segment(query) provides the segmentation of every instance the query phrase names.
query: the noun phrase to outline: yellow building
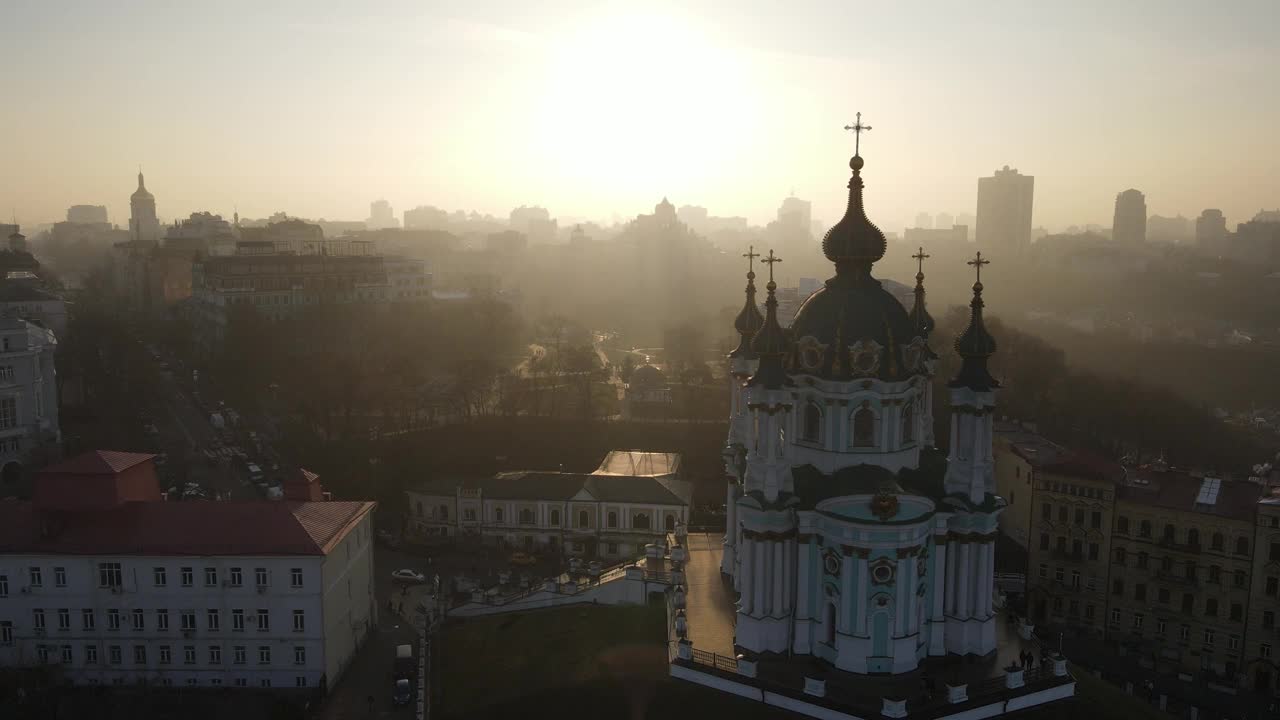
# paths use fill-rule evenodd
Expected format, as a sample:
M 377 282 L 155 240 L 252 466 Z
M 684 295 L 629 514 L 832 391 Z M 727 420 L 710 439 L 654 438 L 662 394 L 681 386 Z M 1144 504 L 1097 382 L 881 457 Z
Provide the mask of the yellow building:
M 1055 461 L 1066 453 L 1063 448 L 1018 423 L 1002 421 L 993 424 L 993 473 L 998 494 L 1009 503 L 999 518 L 999 527 L 1002 534 L 1027 551 L 1031 543 L 1031 530 L 1033 519 L 1033 497 L 1032 477 L 1036 468 Z
M 1027 582 L 1028 614 L 1036 624 L 1072 628 L 1085 635 L 1102 637 L 1105 629 L 1111 531 L 1117 491 L 1124 478 L 1124 470 L 1120 465 L 1083 453 L 1063 453 L 1047 462 L 1034 464 L 1031 530 Z
M 1156 663 L 1161 670 L 1193 673 L 1201 680 L 1234 685 L 1243 668 L 1246 615 L 1250 599 L 1251 555 L 1255 536 L 1252 518 L 1263 488 L 1255 482 L 1222 480 L 1151 465 L 1131 472 L 1126 484 L 1120 488 L 1115 513 L 1108 598 L 1107 634 Z
M 1254 527 L 1252 580 L 1249 602 L 1248 625 L 1245 638 L 1244 672 L 1246 685 L 1258 691 L 1269 691 L 1280 696 L 1280 600 L 1280 487 L 1272 487 L 1258 503 Z

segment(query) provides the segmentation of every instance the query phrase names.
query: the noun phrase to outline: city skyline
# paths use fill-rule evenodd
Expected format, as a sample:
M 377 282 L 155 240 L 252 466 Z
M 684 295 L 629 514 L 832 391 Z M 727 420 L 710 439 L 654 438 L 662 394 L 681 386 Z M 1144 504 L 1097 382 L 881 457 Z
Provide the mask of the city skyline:
M 1116 191 L 1135 186 L 1147 195 L 1151 214 L 1195 216 L 1204 208 L 1221 208 L 1232 224 L 1274 205 L 1280 172 L 1268 159 L 1279 102 L 1256 92 L 1279 57 L 1263 31 L 1277 10 L 1263 3 L 1239 4 L 1229 16 L 1205 7 L 1138 4 L 1117 10 L 1111 30 L 1091 27 L 1091 8 L 1045 9 L 1004 6 L 980 11 L 934 8 L 927 23 L 900 12 L 817 3 L 749 18 L 724 18 L 706 8 L 628 10 L 616 4 L 527 8 L 492 2 L 452 11 L 391 5 L 380 16 L 349 16 L 344 9 L 317 10 L 302 20 L 286 6 L 218 12 L 141 3 L 130 14 L 92 5 L 22 5 L 9 9 L 4 36 L 14 59 L 0 73 L 17 98 L 43 98 L 0 120 L 0 131 L 15 139 L 0 194 L 25 225 L 59 220 L 69 204 L 105 204 L 117 225 L 127 213 L 126 184 L 140 163 L 151 179 L 160 217 L 177 218 L 201 210 L 259 218 L 281 209 L 298 216 L 359 219 L 377 197 L 402 210 L 425 204 L 503 215 L 521 203 L 549 207 L 554 216 L 631 217 L 664 196 L 764 224 L 789 187 L 814 204 L 813 216 L 831 222 L 840 212 L 837 158 L 852 152 L 852 139 L 839 129 L 860 109 L 874 129 L 862 154 L 876 171 L 876 214 L 887 227 L 907 227 L 921 206 L 973 212 L 978 179 L 1007 163 L 1037 177 L 1035 226 L 1107 223 Z M 250 49 L 230 55 L 187 52 L 189 48 L 231 45 Z M 83 129 L 79 110 L 89 103 L 101 121 Z M 286 39 L 290 52 L 253 53 Z

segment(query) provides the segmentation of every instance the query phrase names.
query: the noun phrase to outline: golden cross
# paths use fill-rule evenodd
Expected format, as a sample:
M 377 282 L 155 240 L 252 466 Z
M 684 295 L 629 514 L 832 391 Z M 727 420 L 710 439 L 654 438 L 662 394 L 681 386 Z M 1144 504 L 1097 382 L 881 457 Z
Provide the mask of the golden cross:
M 856 120 L 854 124 L 844 126 L 844 130 L 849 130 L 855 132 L 855 156 L 859 155 L 860 139 L 860 133 L 864 131 L 870 131 L 872 128 L 868 125 L 863 125 L 860 120 L 861 116 L 860 111 L 856 115 Z
M 742 257 L 747 258 L 749 262 L 749 272 L 753 272 L 753 268 L 752 266 L 754 258 L 760 257 L 760 254 L 754 252 L 754 246 L 750 245 L 748 253 L 742 255 Z
M 911 257 L 918 260 L 918 272 L 922 273 L 923 260 L 931 257 L 930 255 L 923 253 L 923 248 L 919 247 L 917 254 L 912 255 Z
M 771 284 L 774 280 L 773 273 L 773 265 L 782 261 L 781 257 L 776 257 L 773 250 L 770 248 L 768 255 L 761 261 L 769 265 L 770 279 Z
M 980 283 L 980 275 L 982 266 L 990 264 L 989 260 L 983 260 L 980 250 L 976 255 L 975 259 L 967 262 L 967 264 L 975 267 L 977 275 L 976 276 L 976 281 Z

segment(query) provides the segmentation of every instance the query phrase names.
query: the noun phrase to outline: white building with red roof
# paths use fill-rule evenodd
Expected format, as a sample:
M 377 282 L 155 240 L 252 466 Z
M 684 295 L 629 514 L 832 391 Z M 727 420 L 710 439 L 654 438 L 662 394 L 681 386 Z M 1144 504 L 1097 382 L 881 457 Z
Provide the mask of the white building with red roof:
M 372 545 L 372 502 L 325 501 L 315 474 L 304 472 L 285 486 L 286 497 L 280 501 L 170 502 L 161 494 L 151 454 L 97 451 L 46 468 L 37 475 L 32 501 L 0 500 L 0 667 L 60 666 L 63 677 L 75 684 L 316 688 L 332 687 L 376 622 Z

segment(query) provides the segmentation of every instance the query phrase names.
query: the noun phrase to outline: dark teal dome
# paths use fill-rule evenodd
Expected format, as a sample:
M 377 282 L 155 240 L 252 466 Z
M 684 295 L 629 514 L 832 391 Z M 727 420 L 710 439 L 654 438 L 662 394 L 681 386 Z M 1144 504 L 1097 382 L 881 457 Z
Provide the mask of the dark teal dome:
M 875 279 L 868 274 L 846 273 L 831 279 L 803 303 L 791 325 L 792 352 L 790 366 L 794 374 L 809 374 L 830 379 L 848 379 L 860 377 L 874 377 L 890 381 L 905 379 L 913 374 L 918 361 L 907 349 L 919 334 L 902 304 Z

